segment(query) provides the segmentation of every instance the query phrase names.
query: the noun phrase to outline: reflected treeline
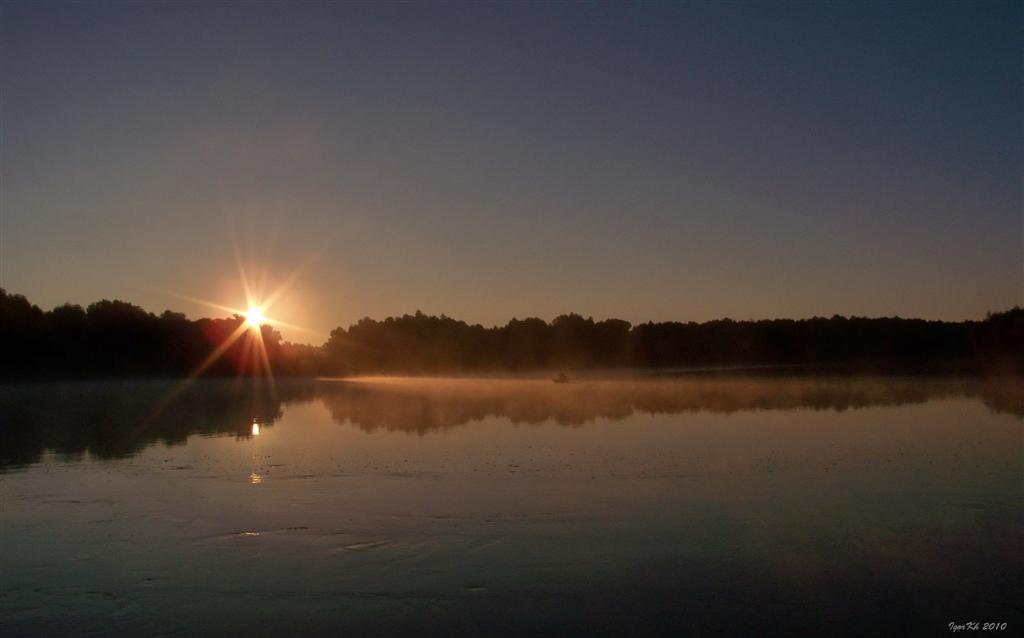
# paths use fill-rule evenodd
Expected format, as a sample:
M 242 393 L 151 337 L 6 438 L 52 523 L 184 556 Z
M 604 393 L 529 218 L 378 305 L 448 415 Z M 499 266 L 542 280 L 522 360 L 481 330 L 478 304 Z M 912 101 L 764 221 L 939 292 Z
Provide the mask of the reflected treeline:
M 25 384 L 0 386 L 0 467 L 37 462 L 46 449 L 71 459 L 87 454 L 105 459 L 131 456 L 153 443 L 180 444 L 193 434 L 250 436 L 254 419 L 263 427 L 271 426 L 282 414 L 282 390 L 290 401 L 315 399 L 316 386 L 306 383 L 283 383 L 273 394 L 266 383 L 249 380 L 205 380 L 193 384 L 182 391 L 179 383 L 166 381 L 90 382 L 55 384 Z
M 960 378 L 812 377 L 793 376 L 788 378 L 699 376 L 680 379 L 652 380 L 597 380 L 558 384 L 543 380 L 503 380 L 383 378 L 360 381 L 337 381 L 337 387 L 325 390 L 320 397 L 336 422 L 353 424 L 367 431 L 379 429 L 422 433 L 457 426 L 490 417 L 504 417 L 517 424 L 538 424 L 550 421 L 566 426 L 581 426 L 598 419 L 622 420 L 634 414 L 731 413 L 743 411 L 807 409 L 841 411 L 860 408 L 919 404 L 938 399 L 960 397 L 980 400 L 993 411 L 1024 417 L 1024 383 L 1016 379 L 989 380 Z
M 580 426 L 598 419 L 622 420 L 634 414 L 729 413 L 741 411 L 809 409 L 838 411 L 868 407 L 918 404 L 941 398 L 969 398 L 982 401 L 991 410 L 1024 418 L 1024 387 L 1019 379 L 1004 379 L 844 377 L 730 377 L 708 376 L 677 379 L 595 380 L 558 384 L 543 380 L 404 379 L 398 378 L 308 381 L 284 380 L 271 393 L 266 384 L 228 380 L 199 381 L 168 403 L 176 385 L 164 382 L 33 384 L 0 387 L 0 469 L 34 463 L 48 450 L 70 459 L 87 454 L 104 459 L 129 457 L 153 443 L 179 444 L 194 434 L 249 436 L 254 418 L 264 429 L 277 421 L 290 404 L 321 400 L 335 422 L 371 431 L 380 429 L 422 434 L 492 417 L 506 418 L 517 424 L 538 424 L 552 421 L 565 426 Z
M 249 329 L 206 370 L 207 376 L 258 375 L 263 351 L 276 376 L 395 374 L 463 374 L 543 370 L 792 365 L 831 370 L 887 372 L 899 371 L 1024 373 L 1024 309 L 1017 308 L 976 321 L 948 322 L 911 319 L 838 317 L 797 320 L 666 322 L 635 325 L 616 319 L 598 321 L 568 313 L 549 322 L 532 317 L 489 328 L 449 318 L 415 314 L 377 321 L 366 318 L 347 328 L 336 328 L 326 343 L 317 347 L 284 343 L 278 332 L 264 325 L 259 333 Z M 242 317 L 191 320 L 170 310 L 158 316 L 123 301 L 102 301 L 83 307 L 66 305 L 44 312 L 20 295 L 8 295 L 0 288 L 0 339 L 5 347 L 0 362 L 0 379 L 167 377 L 188 375 L 244 324 Z M 261 353 L 253 354 L 258 341 Z

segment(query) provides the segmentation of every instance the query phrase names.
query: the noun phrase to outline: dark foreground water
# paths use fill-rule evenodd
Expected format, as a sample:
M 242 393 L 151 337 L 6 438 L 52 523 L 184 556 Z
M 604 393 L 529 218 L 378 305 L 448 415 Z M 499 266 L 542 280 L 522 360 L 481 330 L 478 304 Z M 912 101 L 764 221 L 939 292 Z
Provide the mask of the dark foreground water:
M 1022 435 L 1024 431 L 1024 387 L 1019 381 L 871 378 L 700 378 L 634 381 L 359 380 L 279 383 L 275 395 L 230 381 L 203 381 L 168 401 L 175 385 L 155 382 L 0 387 L 0 499 L 0 635 L 147 635 L 809 635 L 946 634 L 950 623 L 1007 623 L 1003 636 L 1021 631 L 1024 594 Z

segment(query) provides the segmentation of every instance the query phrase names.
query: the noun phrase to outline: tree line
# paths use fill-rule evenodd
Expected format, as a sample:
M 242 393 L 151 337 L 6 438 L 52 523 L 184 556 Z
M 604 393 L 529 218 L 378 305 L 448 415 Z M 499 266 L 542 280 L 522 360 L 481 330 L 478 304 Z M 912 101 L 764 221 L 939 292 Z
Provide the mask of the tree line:
M 577 314 L 562 315 L 549 322 L 536 318 L 514 319 L 502 326 L 488 327 L 419 312 L 377 321 L 366 317 L 347 328 L 337 327 L 320 347 L 288 343 L 277 330 L 263 325 L 258 335 L 248 330 L 203 373 L 210 376 L 266 374 L 252 341 L 261 340 L 275 376 L 394 374 L 528 373 L 533 371 L 632 368 L 709 368 L 743 366 L 787 366 L 861 370 L 1024 372 L 1024 309 L 1017 307 L 988 315 L 984 320 L 955 322 L 914 319 L 845 317 L 740 321 L 725 319 L 703 322 L 651 322 L 634 325 L 619 319 L 594 320 Z M 157 315 L 127 302 L 103 300 L 84 307 L 67 304 L 45 312 L 22 296 L 0 290 L 0 377 L 9 379 L 184 376 L 199 368 L 214 349 L 242 327 L 244 317 L 190 319 L 169 310 Z

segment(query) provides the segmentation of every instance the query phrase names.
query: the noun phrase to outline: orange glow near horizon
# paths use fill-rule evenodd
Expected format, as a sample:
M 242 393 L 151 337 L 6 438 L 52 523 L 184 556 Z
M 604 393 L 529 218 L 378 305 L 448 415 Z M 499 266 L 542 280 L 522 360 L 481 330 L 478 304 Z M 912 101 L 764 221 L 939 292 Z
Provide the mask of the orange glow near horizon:
M 236 254 L 243 290 L 247 304 L 247 310 L 242 310 L 177 293 L 172 294 L 209 307 L 230 312 L 243 320 L 234 331 L 212 349 L 206 358 L 175 388 L 159 403 L 153 414 L 158 414 L 218 360 L 240 339 L 248 335 L 244 343 L 244 350 L 238 372 L 239 378 L 249 370 L 266 377 L 270 393 L 276 396 L 274 377 L 263 333 L 262 326 L 285 327 L 311 332 L 313 331 L 268 317 L 266 313 L 287 291 L 310 261 L 308 260 L 298 268 L 276 289 L 261 301 L 257 300 L 236 247 Z M 252 434 L 256 437 L 259 433 L 259 425 L 255 421 L 252 426 Z

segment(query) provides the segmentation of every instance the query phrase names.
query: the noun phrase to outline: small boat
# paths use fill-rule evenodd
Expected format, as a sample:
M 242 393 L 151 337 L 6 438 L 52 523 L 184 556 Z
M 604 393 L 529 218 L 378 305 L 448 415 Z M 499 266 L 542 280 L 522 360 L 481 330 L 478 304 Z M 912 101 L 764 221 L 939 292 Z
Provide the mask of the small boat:
M 569 383 L 569 378 L 564 372 L 560 372 L 551 380 L 555 383 Z

